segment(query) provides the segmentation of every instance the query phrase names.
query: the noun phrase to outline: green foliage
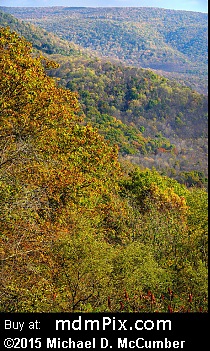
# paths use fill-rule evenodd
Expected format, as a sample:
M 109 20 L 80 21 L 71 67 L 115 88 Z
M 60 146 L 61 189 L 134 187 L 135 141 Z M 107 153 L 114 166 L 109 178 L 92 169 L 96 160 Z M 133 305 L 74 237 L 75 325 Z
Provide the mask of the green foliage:
M 204 173 L 200 171 L 191 171 L 189 172 L 182 172 L 179 176 L 178 180 L 180 181 L 178 182 L 184 183 L 186 186 L 191 187 L 195 186 L 198 187 L 207 186 L 208 180 Z
M 58 311 L 68 312 L 78 310 L 85 307 L 88 301 L 93 310 L 98 309 L 105 305 L 106 299 L 104 302 L 105 293 L 110 283 L 110 274 L 112 270 L 112 258 L 114 250 L 112 247 L 103 241 L 95 239 L 95 235 L 88 233 L 87 227 L 87 223 L 86 223 L 81 233 L 67 237 L 55 244 L 53 251 L 55 263 L 54 272 L 54 286 L 56 293 L 55 305 Z
M 48 268 L 43 279 L 39 279 L 43 272 L 41 268 L 46 261 L 52 262 L 48 254 L 54 240 L 67 231 L 69 235 L 77 223 L 76 214 L 92 220 L 92 227 L 97 231 L 105 220 L 116 206 L 114 199 L 118 186 L 117 182 L 120 175 L 120 168 L 117 158 L 117 151 L 113 148 L 108 146 L 91 126 L 84 126 L 80 124 L 79 108 L 75 93 L 57 87 L 54 81 L 45 74 L 42 57 L 32 58 L 30 45 L 15 34 L 11 34 L 8 29 L 1 29 L 1 70 L 4 74 L 1 83 L 1 118 L 0 122 L 1 132 L 1 157 L 0 168 L 1 202 L 0 206 L 1 214 L 1 231 L 2 291 L 3 297 L 8 289 L 8 299 L 11 299 L 12 291 L 18 287 L 16 295 L 18 301 L 15 308 L 23 308 L 25 297 L 24 291 L 31 288 L 33 282 L 34 289 L 44 281 L 48 279 Z M 9 270 L 18 265 L 11 277 L 12 284 L 5 278 Z M 109 239 L 109 231 L 115 238 L 115 229 L 108 227 L 104 235 Z M 19 282 L 24 271 L 27 279 Z M 28 284 L 27 280 L 28 274 L 32 276 Z M 120 240 L 122 235 L 117 233 Z
M 125 67 L 102 61 L 86 59 L 82 60 L 75 58 L 68 59 L 61 57 L 56 57 L 60 64 L 60 68 L 49 73 L 59 79 L 59 83 L 79 93 L 79 99 L 84 112 L 86 122 L 90 121 L 99 131 L 102 135 L 112 143 L 118 145 L 120 152 L 124 155 L 132 155 L 133 162 L 149 167 L 154 166 L 160 170 L 166 170 L 167 174 L 171 175 L 171 168 L 177 169 L 176 174 L 180 171 L 188 171 L 200 169 L 206 174 L 206 167 L 207 157 L 205 148 L 207 135 L 207 120 L 205 116 L 207 109 L 207 98 L 180 86 L 148 71 Z M 138 94 L 138 98 L 132 99 L 132 93 L 134 89 Z M 177 118 L 182 119 L 182 129 L 177 122 Z M 156 102 L 151 107 L 151 101 L 157 101 Z M 179 168 L 174 166 L 179 162 Z
M 0 12 L 0 24 L 3 28 L 9 26 L 11 30 L 16 32 L 23 37 L 25 37 L 28 41 L 32 43 L 34 48 L 40 50 L 44 53 L 53 54 L 72 55 L 76 55 L 74 56 L 80 55 L 79 47 L 71 43 L 71 44 L 64 40 L 60 39 L 56 36 L 40 28 L 23 21 L 21 21 L 14 17 L 1 11 Z
M 114 273 L 118 278 L 119 289 L 124 287 L 129 295 L 136 294 L 140 294 L 149 290 L 155 291 L 157 294 L 161 294 L 162 291 L 166 291 L 168 286 L 171 285 L 170 277 L 163 268 L 160 267 L 155 259 L 152 254 L 151 248 L 137 241 L 135 241 L 127 245 L 125 249 L 120 252 L 115 263 L 115 267 Z
M 4 11 L 8 12 L 21 19 L 29 21 L 62 38 L 80 45 L 81 47 L 86 48 L 111 59 L 117 59 L 129 65 L 153 69 L 158 70 L 161 74 L 172 77 L 181 82 L 186 82 L 190 86 L 197 89 L 202 93 L 207 93 L 207 73 L 208 51 L 207 35 L 208 23 L 207 14 L 185 11 L 176 11 L 154 8 L 93 8 L 58 8 L 44 8 L 45 16 L 43 16 L 43 9 L 35 8 L 3 8 Z
M 34 47 L 49 54 L 49 59 L 60 63 L 59 69 L 48 71 L 50 75 L 56 77 L 60 85 L 79 93 L 78 98 L 81 104 L 81 114 L 85 114 L 85 123 L 90 123 L 98 129 L 100 133 L 113 144 L 117 145 L 121 154 L 128 157 L 131 161 L 144 167 L 154 167 L 163 173 L 173 177 L 183 183 L 183 172 L 202 172 L 207 178 L 207 98 L 194 92 L 190 89 L 163 78 L 151 71 L 134 68 L 123 67 L 122 64 L 108 62 L 94 57 L 91 51 L 84 50 L 41 29 L 17 20 L 6 13 L 1 13 L 0 22 L 4 26 L 9 25 L 32 41 Z M 164 19 L 163 34 L 179 25 L 175 19 L 177 14 L 170 18 L 171 26 L 168 30 Z M 130 14 L 120 9 L 115 9 L 116 20 L 124 16 L 128 19 Z M 133 15 L 139 20 L 142 16 L 149 20 L 147 12 L 143 14 L 135 9 L 131 9 Z M 189 13 L 179 13 L 189 28 L 188 17 Z M 79 16 L 80 10 L 75 14 L 72 10 L 66 16 Z M 63 10 L 59 9 L 55 16 L 64 16 Z M 48 9 L 50 16 L 54 16 L 53 9 Z M 50 49 L 44 49 L 45 44 L 50 44 Z M 160 10 L 155 16 L 162 18 Z M 99 20 L 97 10 L 93 14 Z M 204 24 L 204 19 L 199 17 L 199 21 Z M 35 18 L 39 13 L 39 9 L 36 9 Z M 152 8 L 146 10 L 150 12 L 154 15 Z M 20 9 L 19 15 L 26 14 Z M 109 20 L 109 10 L 105 17 Z M 201 183 L 206 187 L 205 181 Z M 194 17 L 190 20 L 195 21 Z
M 30 44 L 8 29 L 1 28 L 0 33 L 1 42 L 0 46 L 2 78 L 0 84 L 0 256 L 1 263 L 0 312 L 111 312 L 186 311 L 207 311 L 207 193 L 203 188 L 195 187 L 190 188 L 153 170 L 141 170 L 125 161 L 121 165 L 118 159 L 118 150 L 104 139 L 91 124 L 84 123 L 81 110 L 75 93 L 57 86 L 56 82 L 46 74 L 46 68 L 55 64 L 34 54 Z M 110 114 L 101 111 L 109 107 L 100 105 L 101 110 L 92 117 L 94 122 L 102 125 L 107 134 L 122 137 L 122 132 L 135 139 L 136 128 L 132 125 L 128 128 Z M 170 146 L 160 133 L 157 137 L 166 148 Z M 145 142 L 145 151 L 148 144 L 139 131 L 138 142 Z M 131 89 L 130 97 L 136 98 L 136 91 Z M 153 76 L 153 80 L 160 78 Z

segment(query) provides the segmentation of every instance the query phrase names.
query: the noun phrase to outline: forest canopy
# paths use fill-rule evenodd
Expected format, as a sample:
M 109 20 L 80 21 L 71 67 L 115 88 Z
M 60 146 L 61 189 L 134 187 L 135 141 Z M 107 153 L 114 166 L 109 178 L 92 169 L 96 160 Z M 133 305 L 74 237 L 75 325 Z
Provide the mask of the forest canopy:
M 143 169 L 119 159 L 118 148 L 108 143 L 89 122 L 85 124 L 76 93 L 58 86 L 55 80 L 47 75 L 48 69 L 55 68 L 56 64 L 33 52 L 31 44 L 7 28 L 0 28 L 0 67 L 2 74 L 0 85 L 0 233 L 1 282 L 0 287 L 0 312 L 65 312 L 80 311 L 85 312 L 126 311 L 130 312 L 207 311 L 207 192 L 202 188 L 194 187 L 188 188 L 174 180 L 160 174 L 155 170 Z
M 59 37 L 89 49 L 99 56 L 109 58 L 109 60 L 119 60 L 127 65 L 139 67 L 148 68 L 155 70 L 160 74 L 179 81 L 182 84 L 186 84 L 199 92 L 207 94 L 208 88 L 207 74 L 208 70 L 208 14 L 188 11 L 180 11 L 150 7 L 131 7 L 125 8 L 121 7 L 109 8 L 71 7 L 17 8 L 1 7 L 4 12 L 12 14 L 16 17 L 27 22 L 40 27 L 51 33 L 55 34 Z
M 27 22 L 19 20 L 8 14 L 0 11 L 0 25 L 4 27 L 8 26 L 14 31 L 32 43 L 33 47 L 50 60 L 59 63 L 59 68 L 48 70 L 48 75 L 55 78 L 58 84 L 76 93 L 81 107 L 81 112 L 84 116 L 84 123 L 89 123 L 98 130 L 100 134 L 113 145 L 117 144 L 121 156 L 142 167 L 155 168 L 163 174 L 174 178 L 188 186 L 195 185 L 207 187 L 208 142 L 207 137 L 208 113 L 208 98 L 187 87 L 165 78 L 152 71 L 123 65 L 122 61 L 107 61 L 108 58 L 98 58 L 94 52 L 59 37 Z M 189 20 L 188 14 L 184 13 L 184 21 Z M 198 15 L 204 27 L 205 21 Z M 48 8 L 45 13 L 47 17 L 50 11 Z M 25 9 L 20 9 L 19 15 Z M 64 15 L 61 10 L 60 16 Z

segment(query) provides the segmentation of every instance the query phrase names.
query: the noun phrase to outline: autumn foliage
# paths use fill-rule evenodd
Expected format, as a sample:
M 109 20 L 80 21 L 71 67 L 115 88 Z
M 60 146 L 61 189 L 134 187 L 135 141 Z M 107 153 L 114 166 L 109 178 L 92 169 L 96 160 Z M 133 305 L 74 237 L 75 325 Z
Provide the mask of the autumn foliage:
M 0 85 L 0 252 L 1 265 L 0 311 L 26 312 L 95 311 L 165 311 L 170 307 L 171 311 L 207 310 L 207 265 L 206 192 L 202 189 L 189 189 L 153 171 L 142 171 L 119 163 L 117 148 L 109 145 L 92 126 L 84 123 L 76 94 L 58 87 L 55 81 L 47 76 L 47 68 L 57 66 L 33 51 L 31 45 L 7 28 L 0 31 L 1 78 Z M 168 287 L 175 293 L 172 300 Z

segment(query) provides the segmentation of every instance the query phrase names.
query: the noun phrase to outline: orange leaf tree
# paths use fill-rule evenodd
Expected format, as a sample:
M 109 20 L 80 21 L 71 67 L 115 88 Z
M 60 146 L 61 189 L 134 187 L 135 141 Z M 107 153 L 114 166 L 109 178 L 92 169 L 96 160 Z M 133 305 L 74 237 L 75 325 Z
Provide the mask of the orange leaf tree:
M 81 221 L 85 219 L 86 225 L 94 229 L 94 233 L 100 235 L 108 241 L 117 239 L 121 240 L 119 228 L 113 222 L 117 221 L 117 214 L 110 224 L 108 220 L 109 216 L 113 211 L 123 212 L 123 207 L 117 195 L 118 185 L 118 179 L 121 175 L 117 149 L 109 146 L 105 142 L 91 126 L 82 124 L 80 110 L 76 95 L 67 90 L 57 87 L 55 81 L 47 76 L 45 71 L 50 66 L 55 65 L 32 51 L 31 45 L 7 28 L 0 31 L 0 50 L 1 58 L 0 67 L 2 74 L 0 85 L 0 187 L 1 201 L 0 205 L 1 235 L 2 286 L 1 291 L 2 300 L 7 310 L 39 310 L 37 301 L 42 301 L 41 308 L 47 310 L 52 307 L 49 298 L 54 290 L 53 280 L 55 264 L 52 253 L 57 241 L 64 237 L 66 241 L 74 233 L 81 231 Z

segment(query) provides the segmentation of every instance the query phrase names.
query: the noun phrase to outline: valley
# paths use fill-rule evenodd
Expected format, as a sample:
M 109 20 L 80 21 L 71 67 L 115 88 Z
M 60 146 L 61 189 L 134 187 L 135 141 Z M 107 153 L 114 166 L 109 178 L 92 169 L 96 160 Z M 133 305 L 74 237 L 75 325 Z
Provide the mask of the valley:
M 57 7 L 44 9 L 34 8 L 0 8 L 0 194 L 0 313 L 31 313 L 107 313 L 181 313 L 208 312 L 208 192 L 207 151 L 208 101 L 203 79 L 206 75 L 206 42 L 200 34 L 205 32 L 205 16 L 196 13 L 144 10 L 68 8 Z M 144 49 L 140 67 L 135 59 Z M 157 25 L 152 28 L 148 21 L 156 17 Z M 174 80 L 167 77 L 169 73 L 178 76 Z M 139 33 L 144 33 L 144 39 L 139 42 Z M 186 36 L 186 28 L 190 29 Z

